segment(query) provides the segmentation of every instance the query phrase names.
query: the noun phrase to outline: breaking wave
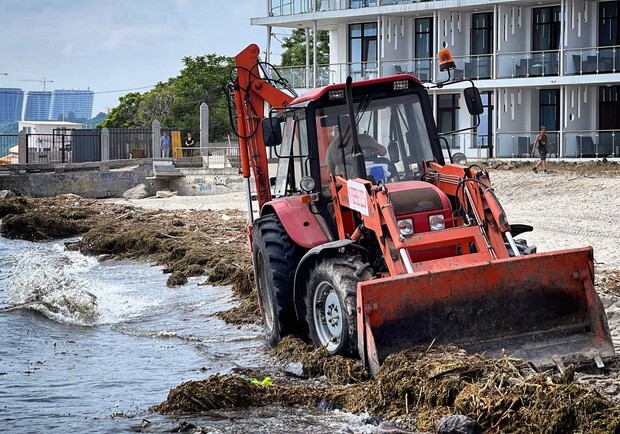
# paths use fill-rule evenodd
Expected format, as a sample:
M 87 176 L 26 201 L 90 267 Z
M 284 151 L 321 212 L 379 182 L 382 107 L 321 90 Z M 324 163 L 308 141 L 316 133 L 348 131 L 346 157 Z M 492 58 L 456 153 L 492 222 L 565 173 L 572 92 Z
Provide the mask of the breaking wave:
M 87 272 L 97 266 L 96 259 L 86 257 L 76 252 L 65 251 L 64 246 L 60 244 L 54 244 L 50 253 L 50 245 L 26 251 L 14 258 L 7 281 L 6 290 L 6 305 L 2 310 L 26 309 L 39 312 L 51 320 L 61 323 L 85 326 L 91 326 L 97 323 L 99 316 L 97 297 L 92 293 L 97 292 L 94 283 L 82 277 Z

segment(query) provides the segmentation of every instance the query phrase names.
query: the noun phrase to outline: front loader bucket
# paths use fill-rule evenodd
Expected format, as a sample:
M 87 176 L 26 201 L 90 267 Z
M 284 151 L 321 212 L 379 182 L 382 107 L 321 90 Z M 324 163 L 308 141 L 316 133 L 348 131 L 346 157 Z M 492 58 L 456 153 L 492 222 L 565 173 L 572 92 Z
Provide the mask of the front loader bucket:
M 557 365 L 570 357 L 607 358 L 615 353 L 604 310 L 593 285 L 593 254 L 590 247 L 570 250 L 529 255 L 474 264 L 466 263 L 466 255 L 434 262 L 432 270 L 363 282 L 358 285 L 357 297 L 358 315 L 358 345 L 361 358 L 374 375 L 387 355 L 408 347 L 432 344 L 454 344 L 470 350 L 498 357 L 504 349 L 507 354 L 531 361 L 537 366 Z

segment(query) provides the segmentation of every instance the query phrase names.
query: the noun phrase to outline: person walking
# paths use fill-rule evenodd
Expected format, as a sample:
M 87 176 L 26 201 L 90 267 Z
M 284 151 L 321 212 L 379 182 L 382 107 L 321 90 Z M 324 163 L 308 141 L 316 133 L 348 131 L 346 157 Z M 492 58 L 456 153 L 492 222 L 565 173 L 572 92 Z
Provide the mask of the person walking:
M 541 125 L 540 131 L 536 137 L 532 149 L 532 155 L 534 155 L 535 150 L 538 149 L 540 159 L 532 169 L 533 173 L 538 173 L 538 167 L 541 165 L 544 173 L 549 173 L 546 167 L 546 160 L 549 150 L 548 137 L 546 133 L 546 127 Z
M 164 158 L 169 158 L 170 154 L 170 138 L 167 131 L 164 131 L 163 134 L 160 139 L 161 157 Z

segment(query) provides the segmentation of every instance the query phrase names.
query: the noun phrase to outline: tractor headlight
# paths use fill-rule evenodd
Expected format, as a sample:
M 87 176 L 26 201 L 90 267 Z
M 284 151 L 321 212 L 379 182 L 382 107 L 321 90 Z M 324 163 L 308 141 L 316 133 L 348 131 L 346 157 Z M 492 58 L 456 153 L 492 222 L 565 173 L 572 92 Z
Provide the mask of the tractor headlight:
M 398 221 L 398 227 L 399 231 L 402 236 L 408 236 L 414 233 L 413 220 L 411 219 L 404 219 Z
M 313 178 L 308 176 L 304 177 L 300 180 L 300 188 L 303 192 L 308 193 L 312 192 L 313 191 L 315 186 L 315 182 Z
M 467 158 L 465 155 L 465 154 L 459 152 L 452 155 L 452 162 L 455 164 L 462 165 L 466 165 L 467 163 Z
M 444 215 L 440 214 L 438 215 L 433 215 L 429 216 L 429 222 L 430 230 L 432 231 L 436 231 L 445 229 L 445 226 Z

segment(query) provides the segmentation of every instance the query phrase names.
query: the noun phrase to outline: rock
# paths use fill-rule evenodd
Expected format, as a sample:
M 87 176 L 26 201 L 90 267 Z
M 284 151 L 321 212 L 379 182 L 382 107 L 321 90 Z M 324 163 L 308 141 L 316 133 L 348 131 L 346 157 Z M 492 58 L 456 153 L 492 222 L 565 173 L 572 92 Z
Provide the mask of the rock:
M 482 426 L 472 419 L 463 415 L 442 416 L 437 428 L 437 434 L 482 434 L 483 430 Z
M 13 197 L 16 197 L 15 193 L 14 193 L 10 190 L 0 190 L 0 199 L 5 199 Z
M 307 378 L 307 377 L 304 372 L 303 365 L 301 362 L 292 362 L 287 364 L 284 368 L 284 373 L 289 376 L 300 378 Z
M 167 198 L 178 195 L 177 194 L 177 192 L 173 191 L 167 191 L 163 190 L 165 191 L 157 191 L 156 193 L 156 197 L 161 198 Z
M 125 191 L 122 195 L 123 198 L 128 199 L 141 199 L 145 198 L 149 195 L 148 194 L 146 190 L 146 186 L 144 184 L 140 184 L 130 189 Z
M 376 432 L 378 434 L 416 434 L 415 432 L 402 429 L 395 424 L 391 422 L 387 421 L 382 421 L 379 425 Z
M 102 262 L 110 260 L 115 258 L 116 257 L 112 254 L 102 254 L 97 257 L 98 262 Z
M 57 198 L 64 199 L 81 199 L 81 196 L 71 193 L 67 193 L 63 194 L 60 194 L 56 196 Z

